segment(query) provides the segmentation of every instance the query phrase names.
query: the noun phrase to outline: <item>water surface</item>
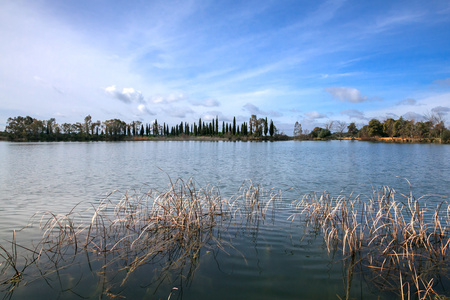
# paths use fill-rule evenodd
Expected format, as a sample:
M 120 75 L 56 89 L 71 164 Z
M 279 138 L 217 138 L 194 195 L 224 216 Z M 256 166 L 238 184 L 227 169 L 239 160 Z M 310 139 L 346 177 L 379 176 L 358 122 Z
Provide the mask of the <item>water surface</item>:
M 281 191 L 283 200 L 287 204 L 272 217 L 262 220 L 250 228 L 231 227 L 226 234 L 234 240 L 229 252 L 204 250 L 195 273 L 188 285 L 177 282 L 178 289 L 173 297 L 188 299 L 247 299 L 251 298 L 266 299 L 280 298 L 293 299 L 334 298 L 336 294 L 343 295 L 342 266 L 332 260 L 321 239 L 311 232 L 306 234 L 299 224 L 292 224 L 287 220 L 291 213 L 288 204 L 304 194 L 316 191 L 329 191 L 332 195 L 356 193 L 371 195 L 372 191 L 386 185 L 395 188 L 400 194 L 412 192 L 418 197 L 427 194 L 440 194 L 445 198 L 427 197 L 422 199 L 432 205 L 450 196 L 450 147 L 446 145 L 390 144 L 349 141 L 307 142 L 258 142 L 145 141 L 141 142 L 50 143 L 0 143 L 0 239 L 11 239 L 11 232 L 24 226 L 35 212 L 48 210 L 59 213 L 66 213 L 76 205 L 81 209 L 96 204 L 113 190 L 145 192 L 150 189 L 164 190 L 172 180 L 194 178 L 198 186 L 213 185 L 218 187 L 223 198 L 234 195 L 245 180 Z M 155 291 L 154 285 L 146 286 L 145 269 L 137 272 L 124 289 L 122 294 L 130 298 L 167 298 L 173 286 L 165 282 Z M 80 298 L 78 293 L 57 291 L 38 282 L 16 290 L 12 297 L 17 299 L 31 295 L 35 298 Z M 354 278 L 352 294 L 355 298 L 377 298 L 377 292 L 371 290 L 364 278 Z M 82 268 L 67 284 L 80 278 L 81 291 L 87 290 L 89 272 Z M 20 234 L 24 239 L 33 239 L 37 225 Z M 81 296 L 98 298 L 94 287 L 91 292 Z

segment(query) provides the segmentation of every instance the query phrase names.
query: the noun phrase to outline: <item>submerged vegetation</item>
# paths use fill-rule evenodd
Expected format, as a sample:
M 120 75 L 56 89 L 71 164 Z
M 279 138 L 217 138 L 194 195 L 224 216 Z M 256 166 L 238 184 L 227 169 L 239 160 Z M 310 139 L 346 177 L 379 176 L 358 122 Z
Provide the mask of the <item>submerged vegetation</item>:
M 244 183 L 237 194 L 228 198 L 221 195 L 219 189 L 213 186 L 198 188 L 193 180 L 186 181 L 178 180 L 163 191 L 150 190 L 146 193 L 124 193 L 114 192 L 91 209 L 79 211 L 75 208 L 67 214 L 56 214 L 51 212 L 37 213 L 32 224 L 40 224 L 42 237 L 31 246 L 24 246 L 16 241 L 16 236 L 4 246 L 0 246 L 1 271 L 0 283 L 6 298 L 11 297 L 17 288 L 42 278 L 48 285 L 80 297 L 125 297 L 126 285 L 143 266 L 152 266 L 153 274 L 147 274 L 142 284 L 155 290 L 162 286 L 171 288 L 164 291 L 169 299 L 192 280 L 199 265 L 200 258 L 207 252 L 239 251 L 233 244 L 233 235 L 226 235 L 229 226 L 245 227 L 265 220 L 269 210 L 275 215 L 281 203 L 281 193 L 273 190 L 266 191 L 259 185 L 248 182 Z M 326 193 L 309 194 L 289 204 L 291 226 L 298 226 L 321 233 L 332 260 L 345 263 L 346 269 L 344 276 L 344 292 L 340 298 L 349 299 L 352 279 L 357 274 L 361 274 L 369 285 L 384 293 L 396 293 L 403 299 L 446 299 L 444 295 L 448 296 L 449 272 L 449 262 L 447 256 L 450 246 L 450 207 L 444 201 L 435 207 L 427 207 L 426 196 L 417 199 L 411 194 L 397 197 L 394 189 L 385 187 L 366 199 L 361 196 L 332 196 Z M 70 267 L 87 268 L 93 276 L 82 275 L 67 282 L 61 279 Z M 97 282 L 92 290 L 82 290 L 77 286 L 96 277 Z

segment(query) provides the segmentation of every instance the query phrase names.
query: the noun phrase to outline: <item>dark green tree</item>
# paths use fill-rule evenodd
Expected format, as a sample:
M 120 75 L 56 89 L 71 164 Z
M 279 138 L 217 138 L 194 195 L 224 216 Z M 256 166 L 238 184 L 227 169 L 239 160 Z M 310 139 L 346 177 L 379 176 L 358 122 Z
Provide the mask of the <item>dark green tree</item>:
M 352 122 L 347 126 L 348 132 L 352 137 L 356 136 L 356 135 L 358 132 L 358 130 L 354 122 Z
M 367 132 L 370 137 L 374 137 L 377 136 L 381 137 L 383 134 L 383 128 L 380 121 L 376 119 L 371 119 L 373 120 L 370 120 L 368 125 Z
M 233 117 L 233 124 L 232 131 L 232 135 L 235 135 L 236 133 L 236 119 L 237 118 Z
M 331 134 L 331 133 L 329 129 L 321 129 L 319 133 L 318 132 L 318 137 L 324 139 L 322 138 L 326 138 L 332 135 Z
M 264 135 L 267 136 L 268 132 L 268 125 L 267 116 L 264 121 Z
M 218 117 L 216 114 L 216 119 L 215 126 L 216 124 L 215 133 L 217 136 L 219 132 L 218 123 Z

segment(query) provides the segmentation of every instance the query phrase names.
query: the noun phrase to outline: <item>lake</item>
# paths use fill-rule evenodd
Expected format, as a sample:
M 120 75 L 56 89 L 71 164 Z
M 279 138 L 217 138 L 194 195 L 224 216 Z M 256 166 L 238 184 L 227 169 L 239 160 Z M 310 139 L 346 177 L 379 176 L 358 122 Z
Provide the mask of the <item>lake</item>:
M 112 191 L 121 196 L 126 192 L 140 194 L 151 190 L 164 191 L 172 181 L 193 179 L 198 187 L 215 186 L 223 199 L 238 194 L 242 185 L 261 185 L 264 190 L 281 194 L 281 199 L 266 216 L 245 224 L 231 221 L 223 232 L 214 232 L 224 240 L 223 246 L 202 248 L 196 261 L 171 270 L 160 281 L 159 263 L 152 262 L 136 270 L 124 285 L 120 285 L 121 275 L 101 276 L 96 268 L 99 262 L 93 258 L 92 265 L 87 264 L 80 255 L 66 267 L 49 276 L 24 275 L 24 280 L 10 293 L 2 289 L 4 294 L 13 299 L 31 298 L 36 299 L 76 299 L 121 296 L 131 299 L 272 299 L 337 299 L 346 295 L 347 284 L 343 278 L 346 268 L 344 260 L 333 259 L 318 232 L 305 229 L 302 223 L 288 219 L 293 213 L 292 202 L 306 194 L 328 191 L 332 196 L 358 194 L 370 196 L 374 190 L 387 186 L 395 189 L 398 194 L 411 192 L 418 198 L 432 193 L 421 200 L 431 207 L 448 200 L 450 193 L 450 147 L 446 145 L 424 144 L 392 144 L 351 141 L 220 142 L 198 141 L 144 141 L 138 142 L 50 143 L 0 143 L 0 237 L 4 248 L 9 249 L 13 230 L 18 230 L 27 225 L 34 213 L 48 211 L 65 214 L 75 207 L 80 211 L 96 205 Z M 380 293 L 363 273 L 353 277 L 349 291 L 351 298 L 363 299 L 396 298 L 390 293 Z M 34 245 L 41 235 L 37 221 L 28 228 L 16 233 L 17 244 Z M 105 282 L 111 283 L 111 288 L 105 288 Z M 119 261 L 115 267 L 121 269 Z

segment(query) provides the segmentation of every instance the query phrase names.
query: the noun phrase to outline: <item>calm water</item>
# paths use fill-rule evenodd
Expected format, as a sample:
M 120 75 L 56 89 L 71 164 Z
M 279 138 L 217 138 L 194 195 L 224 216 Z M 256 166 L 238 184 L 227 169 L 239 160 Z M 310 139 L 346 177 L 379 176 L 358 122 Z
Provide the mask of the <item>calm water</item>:
M 81 209 L 97 203 L 113 190 L 124 192 L 128 190 L 145 191 L 151 188 L 162 189 L 167 187 L 170 180 L 194 178 L 199 186 L 210 184 L 217 186 L 224 197 L 233 196 L 245 180 L 282 191 L 284 203 L 288 203 L 310 192 L 327 190 L 333 195 L 354 193 L 371 194 L 372 189 L 386 185 L 395 188 L 398 192 L 409 193 L 410 188 L 405 178 L 409 180 L 414 195 L 439 194 L 446 200 L 450 194 L 450 145 L 427 145 L 389 144 L 346 141 L 253 143 L 239 142 L 160 142 L 76 143 L 0 143 L 0 238 L 10 240 L 12 230 L 23 227 L 35 212 L 49 210 L 56 213 L 66 213 L 78 203 Z M 194 276 L 183 277 L 185 281 L 164 282 L 156 289 L 148 269 L 139 270 L 120 291 L 122 295 L 132 299 L 167 299 L 172 287 L 178 287 L 171 299 L 275 299 L 322 299 L 345 295 L 342 277 L 343 267 L 338 263 L 332 261 L 320 237 L 286 221 L 291 213 L 287 204 L 270 218 L 246 228 L 232 226 L 226 235 L 233 239 L 233 246 L 225 251 L 203 250 Z M 73 268 L 59 278 L 59 287 L 38 280 L 16 290 L 13 295 L 14 299 L 32 296 L 36 298 L 68 298 L 79 299 L 79 296 L 97 298 L 100 280 L 81 264 L 77 270 Z M 376 299 L 379 295 L 363 277 L 353 278 L 351 294 L 355 298 Z M 32 228 L 19 233 L 17 237 L 28 240 L 34 238 L 35 233 Z M 426 201 L 438 201 L 433 196 Z

